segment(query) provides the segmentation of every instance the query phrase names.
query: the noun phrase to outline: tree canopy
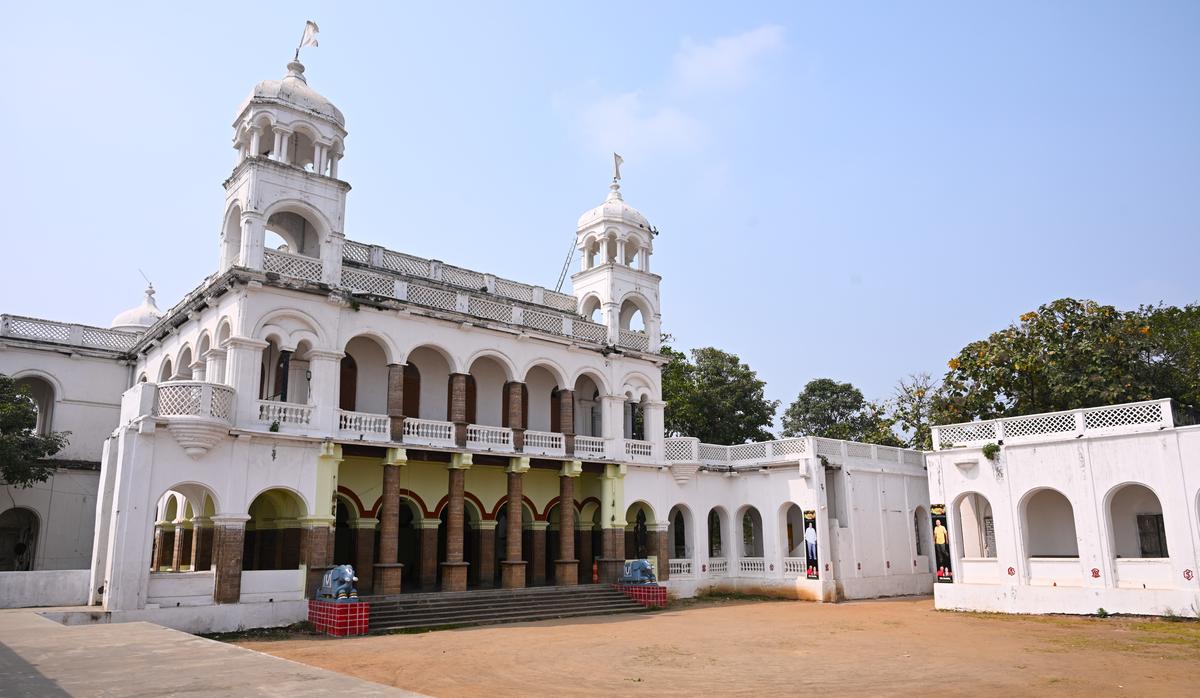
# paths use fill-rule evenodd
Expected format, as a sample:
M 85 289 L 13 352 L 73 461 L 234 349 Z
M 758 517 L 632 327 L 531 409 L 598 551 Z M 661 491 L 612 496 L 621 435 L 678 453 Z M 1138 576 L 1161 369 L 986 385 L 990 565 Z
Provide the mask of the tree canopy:
M 779 402 L 765 398 L 765 382 L 759 379 L 754 371 L 737 356 L 711 347 L 693 349 L 691 360 L 683 353 L 664 345 L 661 353 L 671 359 L 662 369 L 663 397 L 666 402 L 665 424 L 668 434 L 696 437 L 705 442 L 721 444 L 734 444 L 775 438 L 767 429 L 771 423 Z
M 888 415 L 888 405 L 867 401 L 861 392 L 850 383 L 840 383 L 828 378 L 818 378 L 807 383 L 797 398 L 783 414 L 783 436 L 815 436 L 897 446 L 903 444 L 891 429 L 896 420 Z
M 57 432 L 42 435 L 36 432 L 37 418 L 37 409 L 26 388 L 8 376 L 0 375 L 0 482 L 17 487 L 26 487 L 48 479 L 53 472 L 54 465 L 43 460 L 62 449 L 67 443 L 68 432 Z
M 1143 306 L 1133 311 L 1123 311 L 1091 301 L 1066 298 L 1048 303 L 1021 316 L 1018 322 L 966 346 L 948 364 L 948 371 L 933 406 L 936 422 L 947 423 L 1063 410 L 1169 397 L 1194 405 L 1200 395 L 1200 307 Z

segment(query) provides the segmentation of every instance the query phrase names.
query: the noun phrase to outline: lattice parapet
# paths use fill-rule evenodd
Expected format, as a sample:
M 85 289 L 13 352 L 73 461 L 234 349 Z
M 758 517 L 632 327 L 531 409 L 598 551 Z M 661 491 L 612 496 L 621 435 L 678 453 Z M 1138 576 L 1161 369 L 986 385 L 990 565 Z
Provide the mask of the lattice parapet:
M 342 268 L 342 285 L 354 291 L 374 294 L 380 296 L 395 297 L 395 281 L 390 277 L 384 275 L 348 268 Z
M 649 347 L 649 340 L 647 335 L 643 332 L 627 330 L 621 330 L 619 336 L 619 345 L 641 351 L 648 351 Z
M 139 334 L 89 326 L 11 315 L 0 315 L 0 336 L 120 352 L 130 351 L 138 340 Z
M 560 316 L 558 316 L 531 310 L 526 310 L 523 315 L 525 325 L 537 329 L 554 334 L 562 335 L 564 327 L 564 319 Z
M 412 284 L 408 288 L 408 300 L 413 303 L 443 310 L 452 311 L 456 309 L 457 297 L 455 293 L 439 289 Z
M 483 274 L 468 270 L 448 265 L 442 265 L 442 280 L 450 284 L 464 288 L 474 290 L 486 290 L 486 282 Z
M 508 298 L 525 302 L 533 302 L 533 287 L 523 284 L 505 279 L 497 278 L 495 285 L 495 294 Z
M 322 264 L 320 260 L 315 258 L 283 252 L 276 250 L 264 250 L 264 256 L 263 267 L 264 271 L 311 281 L 320 281 L 322 272 Z
M 497 321 L 509 323 L 513 318 L 513 310 L 511 306 L 491 301 L 475 296 L 470 296 L 468 302 L 468 313 L 474 316 Z
M 1158 400 L 1079 410 L 1012 417 L 987 421 L 937 426 L 933 427 L 935 448 L 939 450 L 955 447 L 974 447 L 1000 441 L 1023 443 L 1061 440 L 1071 438 L 1157 430 L 1175 426 L 1171 400 Z
M 547 290 L 543 292 L 543 303 L 548 306 L 559 310 L 571 313 L 577 313 L 578 301 L 574 296 Z
M 607 343 L 608 331 L 606 326 L 596 323 L 580 320 L 574 320 L 572 324 L 573 335 L 578 338 L 602 344 Z
M 364 244 L 351 241 L 345 241 L 343 248 L 343 259 L 360 264 L 370 264 L 370 247 Z

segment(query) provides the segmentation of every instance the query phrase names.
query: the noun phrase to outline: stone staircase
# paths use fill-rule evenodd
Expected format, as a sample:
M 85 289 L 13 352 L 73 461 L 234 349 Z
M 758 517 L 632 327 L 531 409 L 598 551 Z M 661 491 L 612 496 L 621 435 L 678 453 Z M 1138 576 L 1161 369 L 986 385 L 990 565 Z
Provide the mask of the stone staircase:
M 633 612 L 646 609 L 607 584 L 572 586 L 477 590 L 463 592 L 425 593 L 363 597 L 371 603 L 369 632 L 376 633 L 407 629 L 504 623 Z

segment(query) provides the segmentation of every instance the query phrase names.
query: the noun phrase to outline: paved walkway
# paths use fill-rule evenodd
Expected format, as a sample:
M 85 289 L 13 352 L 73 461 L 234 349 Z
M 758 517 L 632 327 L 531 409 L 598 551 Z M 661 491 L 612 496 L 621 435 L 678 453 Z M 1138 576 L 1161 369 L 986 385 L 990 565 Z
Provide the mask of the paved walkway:
M 0 610 L 0 696 L 99 696 L 108 697 L 189 695 L 200 696 L 417 696 L 411 693 L 188 634 L 149 623 L 138 622 L 68 627 L 38 615 L 34 609 Z M 337 642 L 328 642 L 331 654 L 343 649 Z

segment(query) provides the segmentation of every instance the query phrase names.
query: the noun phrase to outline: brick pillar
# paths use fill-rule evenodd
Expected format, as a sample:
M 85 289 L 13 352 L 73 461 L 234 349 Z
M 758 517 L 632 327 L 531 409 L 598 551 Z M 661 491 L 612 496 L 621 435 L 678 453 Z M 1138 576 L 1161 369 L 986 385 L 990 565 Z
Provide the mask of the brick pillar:
M 496 521 L 479 521 L 478 528 L 479 541 L 478 572 L 478 585 L 487 589 L 495 586 L 495 572 L 496 552 L 495 548 L 496 538 Z
M 447 507 L 446 558 L 442 565 L 442 591 L 465 591 L 467 587 L 468 564 L 464 560 L 465 539 L 464 510 L 465 474 L 470 465 L 470 458 L 468 454 L 453 454 L 451 463 L 448 469 L 448 498 Z M 463 404 L 465 408 L 465 381 Z M 459 377 L 464 374 L 454 374 Z
M 193 571 L 206 571 L 211 569 L 212 560 L 213 532 L 211 521 L 203 518 L 195 518 L 193 522 L 192 567 Z
M 405 417 L 404 412 L 404 394 L 403 396 L 405 364 L 388 364 L 388 379 L 386 407 L 390 422 L 390 439 L 394 442 L 403 442 L 403 430 Z
M 379 559 L 375 566 L 376 582 L 374 594 L 386 595 L 399 594 L 401 590 L 402 574 L 403 567 L 398 561 L 398 548 L 400 491 L 399 465 L 386 463 L 383 467 L 383 492 L 380 513 Z
M 158 547 L 158 558 L 155 570 L 158 571 L 164 568 L 171 569 L 173 561 L 175 533 L 173 525 L 165 522 L 159 530 L 160 540 Z
M 213 537 L 214 601 L 218 603 L 237 603 L 240 599 L 240 588 L 242 569 L 246 517 L 214 518 Z
M 420 523 L 420 586 L 423 591 L 434 591 L 437 583 L 438 557 L 438 532 L 441 521 L 436 519 L 422 519 Z
M 155 527 L 152 548 L 152 555 L 149 569 L 153 572 L 157 572 L 162 550 L 163 540 L 163 532 L 160 524 L 156 522 Z
M 503 588 L 520 588 L 525 586 L 526 574 L 526 566 L 522 554 L 522 493 L 523 475 L 529 468 L 528 459 L 513 458 L 507 472 L 507 491 L 506 514 L 507 520 L 505 560 L 501 564 L 501 579 Z
M 565 450 L 566 455 L 570 457 L 574 455 L 575 420 L 574 415 L 574 395 L 573 390 L 559 390 L 559 421 L 561 432 L 564 436 Z
M 367 595 L 375 593 L 374 574 L 376 520 L 364 517 L 359 519 L 355 524 L 356 550 L 354 567 L 359 578 L 357 585 L 360 595 Z
M 558 557 L 555 562 L 555 581 L 557 585 L 578 585 L 579 560 L 575 558 L 575 532 L 574 480 L 582 470 L 581 464 L 569 462 L 564 465 L 559 478 L 560 490 L 559 494 L 558 515 L 559 544 Z M 579 470 L 574 469 L 574 465 L 579 465 Z
M 176 572 L 181 571 L 182 561 L 184 556 L 183 541 L 183 527 L 181 523 L 175 523 L 173 533 L 170 567 L 171 571 Z
M 467 418 L 467 383 L 470 375 L 459 373 L 451 373 L 449 380 L 448 413 L 448 421 L 455 424 L 455 443 L 461 448 L 466 448 Z
M 534 521 L 527 525 L 530 533 L 530 577 L 534 586 L 540 586 L 546 584 L 546 534 L 549 523 L 545 521 Z
M 584 522 L 580 527 L 578 554 L 579 562 L 578 573 L 581 583 L 592 583 L 592 565 L 594 560 L 592 534 L 592 524 Z
M 313 597 L 315 589 L 319 586 L 324 573 L 330 566 L 332 553 L 331 536 L 332 531 L 328 522 L 323 520 L 307 520 L 300 532 L 300 563 L 307 567 L 306 596 Z
M 669 563 L 670 551 L 667 524 L 658 524 L 648 532 L 647 546 L 649 555 L 656 556 L 657 562 L 656 576 L 659 581 L 667 581 L 669 577 Z
M 524 383 L 513 381 L 505 384 L 505 402 L 506 418 L 505 422 L 513 431 L 513 441 L 514 449 L 518 452 L 523 451 L 523 440 L 526 424 L 523 395 Z
M 601 502 L 601 541 L 600 578 L 602 583 L 615 583 L 622 573 L 625 549 L 624 530 L 623 479 L 625 466 L 610 464 L 605 466 L 605 472 L 601 480 L 602 491 Z
M 177 571 L 181 571 L 185 566 L 191 571 L 195 571 L 192 562 L 193 536 L 193 528 L 190 522 L 187 524 L 176 527 L 176 546 L 179 552 L 175 566 Z

